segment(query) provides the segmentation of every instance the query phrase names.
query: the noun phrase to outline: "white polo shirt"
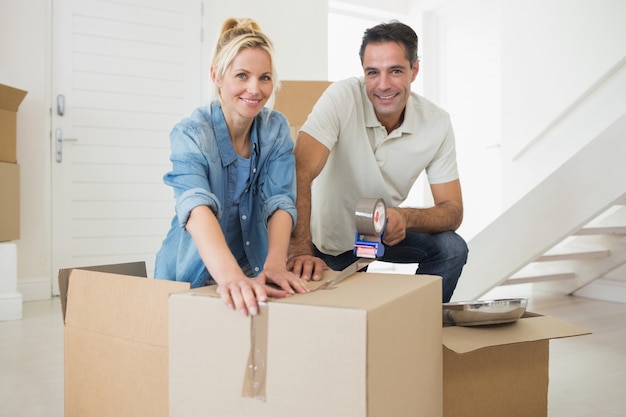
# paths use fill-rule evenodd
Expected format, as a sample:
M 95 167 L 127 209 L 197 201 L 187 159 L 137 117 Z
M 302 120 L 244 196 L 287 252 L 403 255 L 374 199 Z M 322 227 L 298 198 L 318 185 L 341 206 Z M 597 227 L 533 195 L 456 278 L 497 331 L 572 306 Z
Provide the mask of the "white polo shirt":
M 429 183 L 433 184 L 449 182 L 458 179 L 454 135 L 448 113 L 424 98 L 414 93 L 409 97 L 402 126 L 388 134 L 376 117 L 373 106 L 367 97 L 363 78 L 354 77 L 331 84 L 315 105 L 301 130 L 313 137 L 329 149 L 330 153 L 325 166 L 312 185 L 311 229 L 313 242 L 323 253 L 336 255 L 353 248 L 356 229 L 354 212 L 359 198 L 384 198 L 387 207 L 397 207 L 406 199 L 412 186 L 422 171 L 426 171 Z

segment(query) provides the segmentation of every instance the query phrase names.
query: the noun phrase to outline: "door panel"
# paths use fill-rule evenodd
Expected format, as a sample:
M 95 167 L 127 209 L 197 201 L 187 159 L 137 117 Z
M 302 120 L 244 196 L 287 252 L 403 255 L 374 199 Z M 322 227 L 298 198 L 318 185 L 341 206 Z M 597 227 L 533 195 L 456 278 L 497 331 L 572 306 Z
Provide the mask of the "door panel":
M 134 261 L 146 261 L 149 274 L 153 271 L 154 256 L 168 228 L 174 205 L 171 190 L 162 183 L 163 174 L 169 169 L 169 133 L 174 124 L 203 102 L 203 60 L 201 0 L 142 0 L 109 2 L 90 0 L 54 0 L 53 5 L 52 88 L 52 147 L 56 146 L 54 132 L 61 128 L 64 140 L 62 162 L 52 162 L 51 176 L 52 224 L 52 277 L 59 268 Z M 59 116 L 56 105 L 58 94 L 65 97 L 65 113 Z M 53 293 L 59 293 L 54 278 Z

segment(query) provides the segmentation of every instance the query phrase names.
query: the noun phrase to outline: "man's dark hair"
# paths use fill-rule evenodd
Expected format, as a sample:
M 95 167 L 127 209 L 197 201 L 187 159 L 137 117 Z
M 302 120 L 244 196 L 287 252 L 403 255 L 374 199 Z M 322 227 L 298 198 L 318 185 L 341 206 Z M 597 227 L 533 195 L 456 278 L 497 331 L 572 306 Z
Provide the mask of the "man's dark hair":
M 395 42 L 404 46 L 406 56 L 412 67 L 417 59 L 418 45 L 418 38 L 416 33 L 411 27 L 396 20 L 393 20 L 387 23 L 382 23 L 366 30 L 363 36 L 359 54 L 362 65 L 363 63 L 364 52 L 367 45 L 371 43 L 391 42 Z

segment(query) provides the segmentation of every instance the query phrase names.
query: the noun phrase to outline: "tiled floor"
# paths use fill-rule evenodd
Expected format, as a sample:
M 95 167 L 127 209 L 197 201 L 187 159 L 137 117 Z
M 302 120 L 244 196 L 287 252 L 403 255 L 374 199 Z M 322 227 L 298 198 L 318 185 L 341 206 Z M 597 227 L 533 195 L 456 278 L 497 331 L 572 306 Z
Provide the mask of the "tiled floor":
M 516 297 L 530 297 L 529 311 L 555 316 L 592 331 L 591 335 L 550 341 L 550 366 L 549 417 L 605 417 L 626 416 L 626 304 L 612 303 L 548 293 L 534 290 L 529 286 L 520 285 L 500 288 L 489 293 L 485 298 Z M 63 417 L 63 336 L 61 312 L 58 299 L 42 301 L 25 302 L 23 319 L 18 321 L 0 322 L 0 417 Z

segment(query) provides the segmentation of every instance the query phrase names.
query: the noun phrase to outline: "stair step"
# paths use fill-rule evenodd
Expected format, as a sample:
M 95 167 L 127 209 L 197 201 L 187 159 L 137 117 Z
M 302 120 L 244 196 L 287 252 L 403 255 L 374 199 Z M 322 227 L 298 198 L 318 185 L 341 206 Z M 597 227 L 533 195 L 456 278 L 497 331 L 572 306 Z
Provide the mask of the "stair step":
M 626 226 L 620 225 L 616 225 L 612 226 L 591 226 L 585 227 L 574 233 L 574 234 L 579 236 L 588 235 L 626 235 Z
M 576 277 L 576 274 L 573 272 L 564 272 L 560 273 L 545 274 L 535 275 L 522 275 L 513 277 L 507 280 L 500 284 L 501 286 L 510 285 L 533 283 L 552 281 L 559 281 L 572 279 Z
M 560 248 L 558 247 L 547 252 L 535 260 L 535 262 L 542 262 L 566 260 L 584 260 L 601 259 L 610 256 L 610 251 L 605 248 L 574 248 L 566 247 Z

